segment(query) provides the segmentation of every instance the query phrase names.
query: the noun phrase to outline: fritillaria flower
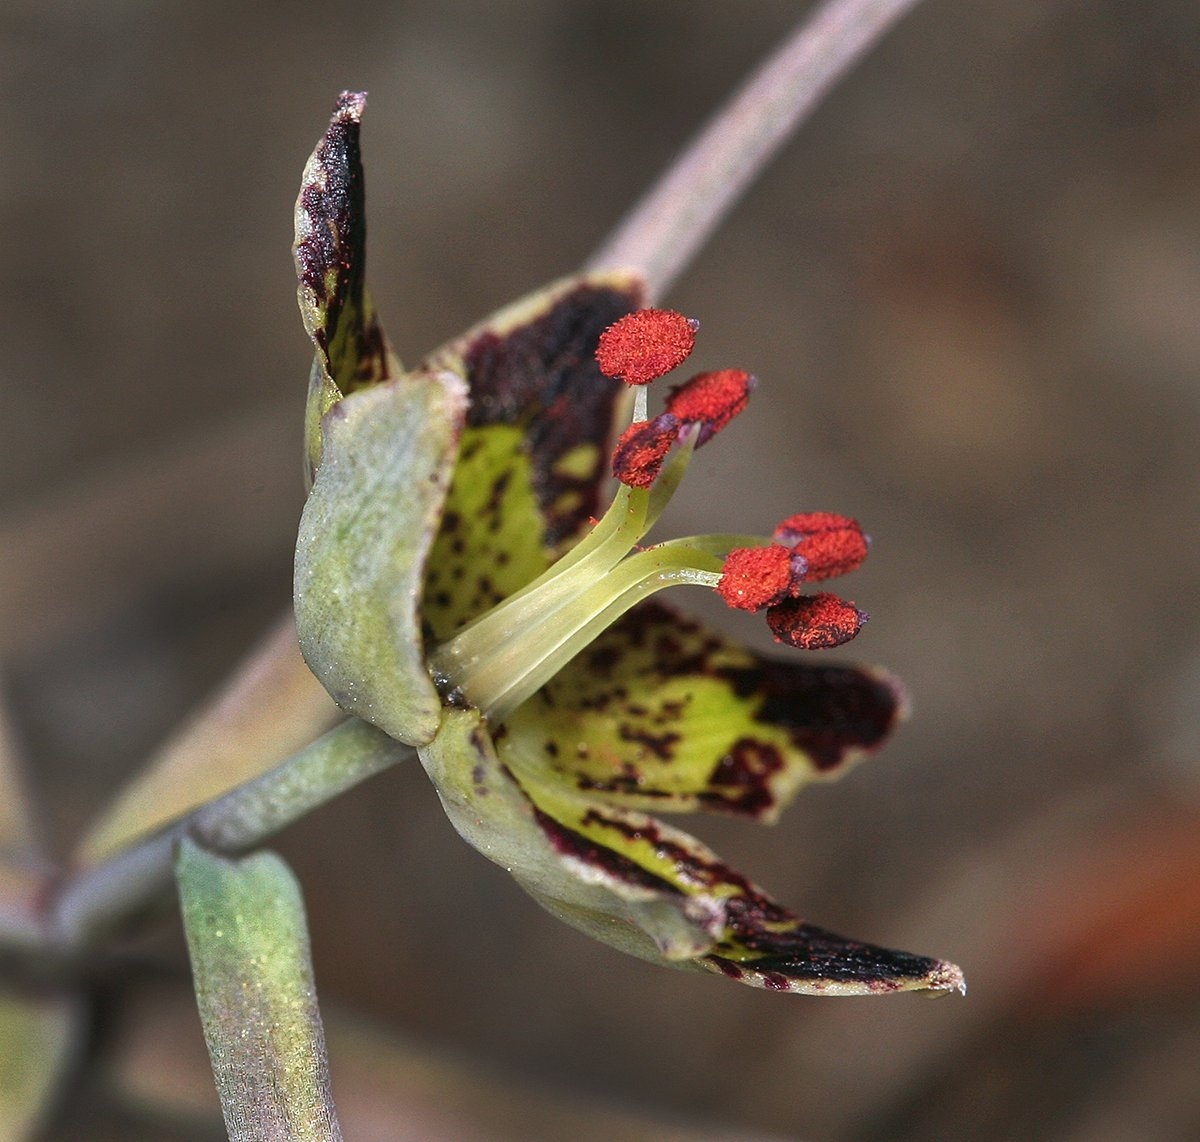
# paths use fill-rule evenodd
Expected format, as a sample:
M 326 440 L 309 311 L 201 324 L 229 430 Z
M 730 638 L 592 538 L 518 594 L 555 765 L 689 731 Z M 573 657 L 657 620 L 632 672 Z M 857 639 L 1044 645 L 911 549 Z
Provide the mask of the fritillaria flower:
M 797 918 L 690 835 L 652 816 L 709 810 L 771 823 L 805 783 L 832 779 L 883 743 L 904 709 L 896 680 L 875 669 L 760 656 L 649 597 L 678 584 L 716 591 L 731 607 L 763 613 L 777 640 L 806 651 L 835 646 L 855 636 L 865 616 L 854 605 L 811 585 L 855 569 L 868 552 L 857 522 L 830 512 L 796 513 L 766 538 L 724 533 L 643 544 L 696 454 L 726 428 L 750 399 L 754 378 L 737 368 L 699 374 L 668 388 L 662 414 L 649 417 L 646 386 L 686 362 L 698 325 L 671 311 L 648 308 L 636 274 L 592 274 L 564 280 L 494 316 L 405 371 L 383 337 L 364 285 L 363 190 L 357 137 L 363 97 L 346 94 L 309 164 L 296 213 L 301 309 L 317 349 L 309 401 L 308 449 L 313 485 L 300 528 L 295 605 L 302 646 L 315 673 L 344 709 L 416 748 L 456 830 L 557 916 L 610 945 L 664 965 L 705 970 L 773 990 L 834 994 L 960 989 L 962 974 L 952 964 L 843 938 Z M 600 500 L 611 472 L 618 484 L 606 509 Z

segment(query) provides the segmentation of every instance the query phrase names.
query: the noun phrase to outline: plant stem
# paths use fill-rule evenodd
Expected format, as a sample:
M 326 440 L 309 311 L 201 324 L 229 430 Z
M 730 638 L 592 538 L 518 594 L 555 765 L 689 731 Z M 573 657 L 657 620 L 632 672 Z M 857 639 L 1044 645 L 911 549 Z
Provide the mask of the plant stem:
M 193 811 L 163 831 L 136 844 L 67 883 L 59 895 L 49 903 L 46 938 L 51 945 L 63 949 L 79 949 L 117 925 L 121 919 L 144 908 L 171 883 L 173 851 L 181 836 L 189 835 L 211 850 L 228 855 L 244 852 L 321 805 L 369 777 L 413 755 L 414 751 L 359 719 L 350 719 L 262 776 Z
M 675 161 L 659 181 L 608 238 L 588 263 L 587 270 L 635 269 L 645 277 L 651 298 L 662 297 L 738 199 L 796 128 L 815 110 L 826 93 L 917 0 L 827 0 L 760 66 Z
M 206 698 L 122 790 L 112 804 L 99 815 L 74 853 L 77 866 L 97 864 L 140 837 L 150 833 L 228 790 L 255 779 L 308 744 L 344 717 L 305 664 L 299 650 L 293 613 L 290 606 L 219 688 Z

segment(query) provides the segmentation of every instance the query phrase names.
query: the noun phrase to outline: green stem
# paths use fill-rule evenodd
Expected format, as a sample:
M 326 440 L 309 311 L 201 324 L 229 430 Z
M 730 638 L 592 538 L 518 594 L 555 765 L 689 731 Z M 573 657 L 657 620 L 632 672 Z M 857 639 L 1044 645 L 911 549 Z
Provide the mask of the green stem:
M 121 919 L 143 908 L 171 883 L 173 851 L 180 837 L 189 835 L 213 851 L 228 855 L 244 852 L 334 797 L 415 753 L 361 720 L 351 718 L 264 775 L 204 805 L 163 830 L 71 880 L 50 903 L 46 924 L 48 941 L 64 949 L 80 949 L 117 925 Z
M 644 276 L 652 299 L 663 296 L 736 202 L 795 129 L 814 111 L 826 94 L 917 0 L 827 0 L 760 66 L 673 163 L 666 173 L 608 238 L 585 267 L 593 272 L 633 268 Z

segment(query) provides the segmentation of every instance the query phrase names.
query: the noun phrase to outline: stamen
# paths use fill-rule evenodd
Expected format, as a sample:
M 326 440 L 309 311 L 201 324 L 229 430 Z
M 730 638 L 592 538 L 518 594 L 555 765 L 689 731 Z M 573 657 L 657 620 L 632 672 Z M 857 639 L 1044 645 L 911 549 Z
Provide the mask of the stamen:
M 680 425 L 677 418 L 665 412 L 651 421 L 634 422 L 620 437 L 612 457 L 612 473 L 620 482 L 630 487 L 646 488 L 653 484 L 662 469 L 665 458 L 678 437 Z
M 465 696 L 495 722 L 500 722 L 637 602 L 667 587 L 688 584 L 714 588 L 719 580 L 720 559 L 706 548 L 732 537 L 697 537 L 702 541 L 673 540 L 630 555 L 607 574 L 592 580 L 565 604 L 531 622 L 511 625 L 503 642 L 490 647 L 473 662 L 469 679 L 435 672 L 441 683 L 457 682 Z M 461 636 L 437 652 L 440 658 Z
M 805 559 L 809 567 L 804 579 L 814 582 L 849 573 L 861 565 L 868 553 L 869 541 L 856 520 L 831 512 L 812 512 L 793 515 L 779 524 L 774 533 L 774 539 Z
M 609 509 L 578 544 L 528 584 L 462 628 L 429 655 L 431 672 L 441 693 L 472 704 L 497 725 L 603 631 L 640 600 L 667 587 L 686 584 L 715 589 L 732 608 L 765 611 L 776 640 L 807 650 L 835 646 L 854 638 L 867 616 L 852 604 L 826 593 L 800 597 L 801 583 L 851 571 L 865 558 L 867 542 L 855 520 L 830 513 L 803 513 L 789 517 L 776 530 L 773 544 L 746 534 L 695 536 L 642 548 L 637 545 L 656 522 L 685 474 L 695 449 L 725 427 L 745 407 L 756 380 L 747 372 L 731 369 L 700 374 L 669 392 L 664 413 L 652 419 L 646 414 L 646 384 L 684 361 L 693 346 L 697 324 L 674 311 L 644 310 L 627 316 L 604 331 L 596 356 L 603 373 L 636 386 L 634 421 L 619 439 L 612 457 L 613 475 L 622 483 Z
M 672 388 L 666 400 L 666 409 L 684 423 L 698 423 L 702 426 L 697 446 L 705 443 L 745 409 L 756 381 L 752 375 L 742 370 L 727 369 L 698 374 L 683 384 Z
M 802 557 L 796 556 L 787 548 L 777 543 L 767 546 L 737 548 L 729 552 L 724 562 L 722 577 L 716 588 L 717 592 L 730 607 L 751 611 L 756 611 L 780 602 L 794 593 L 807 565 Z
M 836 647 L 854 639 L 868 615 L 851 604 L 830 593 L 821 592 L 814 595 L 786 600 L 767 609 L 767 622 L 777 641 L 802 649 L 814 650 Z
M 631 385 L 644 385 L 666 374 L 683 362 L 692 352 L 699 323 L 674 311 L 655 309 L 645 309 L 626 315 L 610 326 L 601 334 L 596 352 L 596 359 L 602 373 Z

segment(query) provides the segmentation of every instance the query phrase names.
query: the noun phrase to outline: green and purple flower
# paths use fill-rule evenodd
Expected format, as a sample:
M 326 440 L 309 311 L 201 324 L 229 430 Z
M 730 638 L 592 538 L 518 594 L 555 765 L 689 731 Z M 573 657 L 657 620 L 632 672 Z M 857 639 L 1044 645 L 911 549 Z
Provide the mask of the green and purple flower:
M 865 616 L 853 604 L 807 585 L 853 570 L 866 555 L 866 540 L 855 521 L 826 511 L 792 515 L 769 537 L 712 534 L 642 545 L 694 457 L 744 406 L 754 386 L 749 374 L 732 369 L 698 375 L 669 391 L 662 414 L 648 417 L 645 385 L 684 363 L 697 324 L 671 311 L 649 309 L 637 275 L 616 273 L 570 278 L 502 311 L 406 371 L 389 348 L 364 287 L 363 181 L 357 141 L 363 97 L 346 94 L 308 166 L 296 214 L 301 311 L 317 349 L 309 399 L 308 454 L 313 483 L 300 528 L 296 570 L 296 618 L 307 662 L 343 709 L 416 748 L 457 831 L 558 917 L 617 948 L 669 966 L 703 969 L 773 990 L 831 994 L 961 989 L 962 973 L 952 964 L 849 940 L 801 921 L 692 837 L 650 814 L 713 811 L 773 822 L 805 783 L 832 779 L 882 744 L 904 711 L 900 685 L 880 670 L 763 658 L 648 597 L 669 586 L 701 585 L 739 609 L 763 611 L 777 639 L 806 650 L 838 645 L 856 634 Z M 611 462 L 618 490 L 601 510 Z

